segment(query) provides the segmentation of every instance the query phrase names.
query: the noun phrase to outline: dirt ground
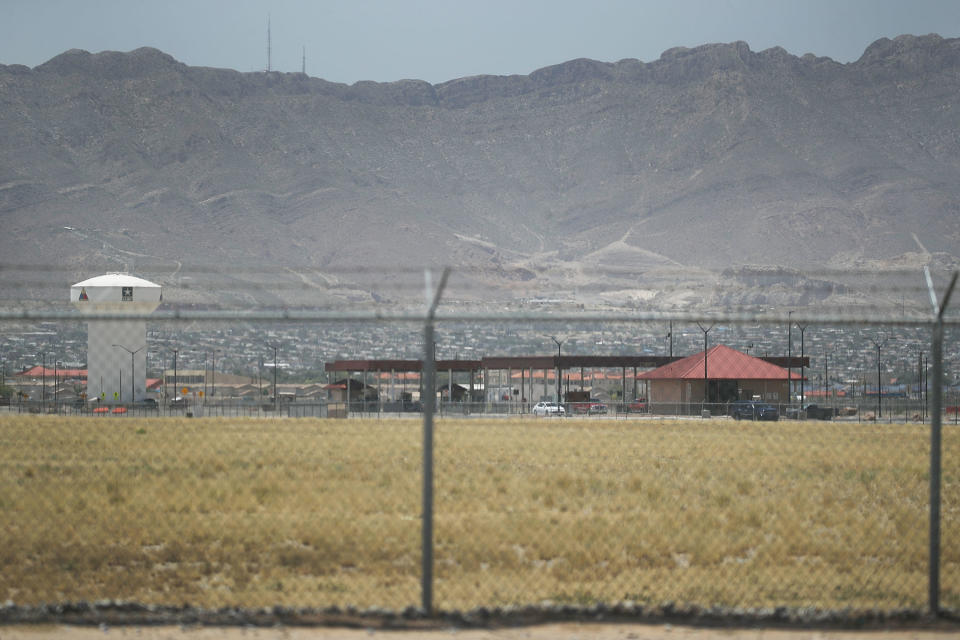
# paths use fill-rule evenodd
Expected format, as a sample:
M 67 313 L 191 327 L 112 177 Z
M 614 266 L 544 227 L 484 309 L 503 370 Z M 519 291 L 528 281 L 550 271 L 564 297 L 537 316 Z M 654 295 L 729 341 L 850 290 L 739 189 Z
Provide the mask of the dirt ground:
M 960 638 L 960 627 L 911 630 L 904 629 L 853 631 L 813 629 L 808 630 L 709 628 L 676 626 L 667 624 L 649 625 L 627 624 L 589 624 L 566 623 L 501 629 L 447 629 L 424 631 L 388 631 L 369 629 L 282 627 L 263 628 L 255 627 L 220 627 L 138 626 L 116 627 L 37 625 L 0 626 L 0 640 L 45 640 L 50 639 L 85 640 L 109 638 L 134 638 L 138 640 L 207 640 L 223 638 L 230 640 L 355 640 L 375 638 L 383 640 L 413 640 L 422 638 L 428 640 L 581 640 L 591 638 L 602 640 L 943 640 Z

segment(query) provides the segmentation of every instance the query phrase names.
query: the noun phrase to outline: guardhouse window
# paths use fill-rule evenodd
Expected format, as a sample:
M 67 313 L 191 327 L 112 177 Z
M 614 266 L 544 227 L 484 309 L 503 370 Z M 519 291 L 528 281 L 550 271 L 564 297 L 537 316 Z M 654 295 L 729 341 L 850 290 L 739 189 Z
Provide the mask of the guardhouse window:
M 122 287 L 122 301 L 133 301 L 133 287 Z

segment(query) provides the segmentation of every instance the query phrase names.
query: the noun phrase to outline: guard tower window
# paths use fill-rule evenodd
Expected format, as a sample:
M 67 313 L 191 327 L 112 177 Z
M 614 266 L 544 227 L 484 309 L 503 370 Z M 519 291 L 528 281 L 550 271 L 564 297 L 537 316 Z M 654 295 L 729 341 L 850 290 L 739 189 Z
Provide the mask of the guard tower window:
M 122 301 L 133 301 L 133 287 L 122 287 Z

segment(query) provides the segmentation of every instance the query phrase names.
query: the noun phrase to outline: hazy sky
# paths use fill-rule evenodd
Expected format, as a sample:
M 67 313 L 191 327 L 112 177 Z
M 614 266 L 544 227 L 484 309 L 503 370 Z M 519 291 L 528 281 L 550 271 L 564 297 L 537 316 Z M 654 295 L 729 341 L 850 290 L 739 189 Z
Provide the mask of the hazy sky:
M 435 83 L 476 74 L 525 74 L 542 67 L 581 57 L 610 62 L 629 57 L 652 62 L 667 48 L 744 40 L 756 51 L 779 45 L 797 56 L 808 52 L 846 62 L 854 61 L 877 38 L 937 33 L 945 37 L 960 37 L 960 0 L 346 0 L 0 0 L 0 63 L 35 66 L 71 48 L 128 51 L 145 45 L 157 48 L 187 64 L 255 71 L 267 68 L 267 15 L 272 25 L 272 69 L 299 72 L 305 46 L 307 74 L 335 81 L 422 79 Z

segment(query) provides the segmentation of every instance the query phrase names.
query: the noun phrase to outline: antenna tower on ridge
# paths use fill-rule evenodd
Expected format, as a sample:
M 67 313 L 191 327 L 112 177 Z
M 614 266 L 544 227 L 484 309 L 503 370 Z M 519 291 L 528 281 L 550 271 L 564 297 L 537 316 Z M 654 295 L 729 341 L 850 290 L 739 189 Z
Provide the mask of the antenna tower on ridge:
M 305 54 L 305 45 L 303 46 L 302 61 L 302 75 L 306 75 Z
M 268 13 L 267 45 L 267 64 L 266 71 L 269 73 L 271 70 L 271 27 L 270 16 Z

